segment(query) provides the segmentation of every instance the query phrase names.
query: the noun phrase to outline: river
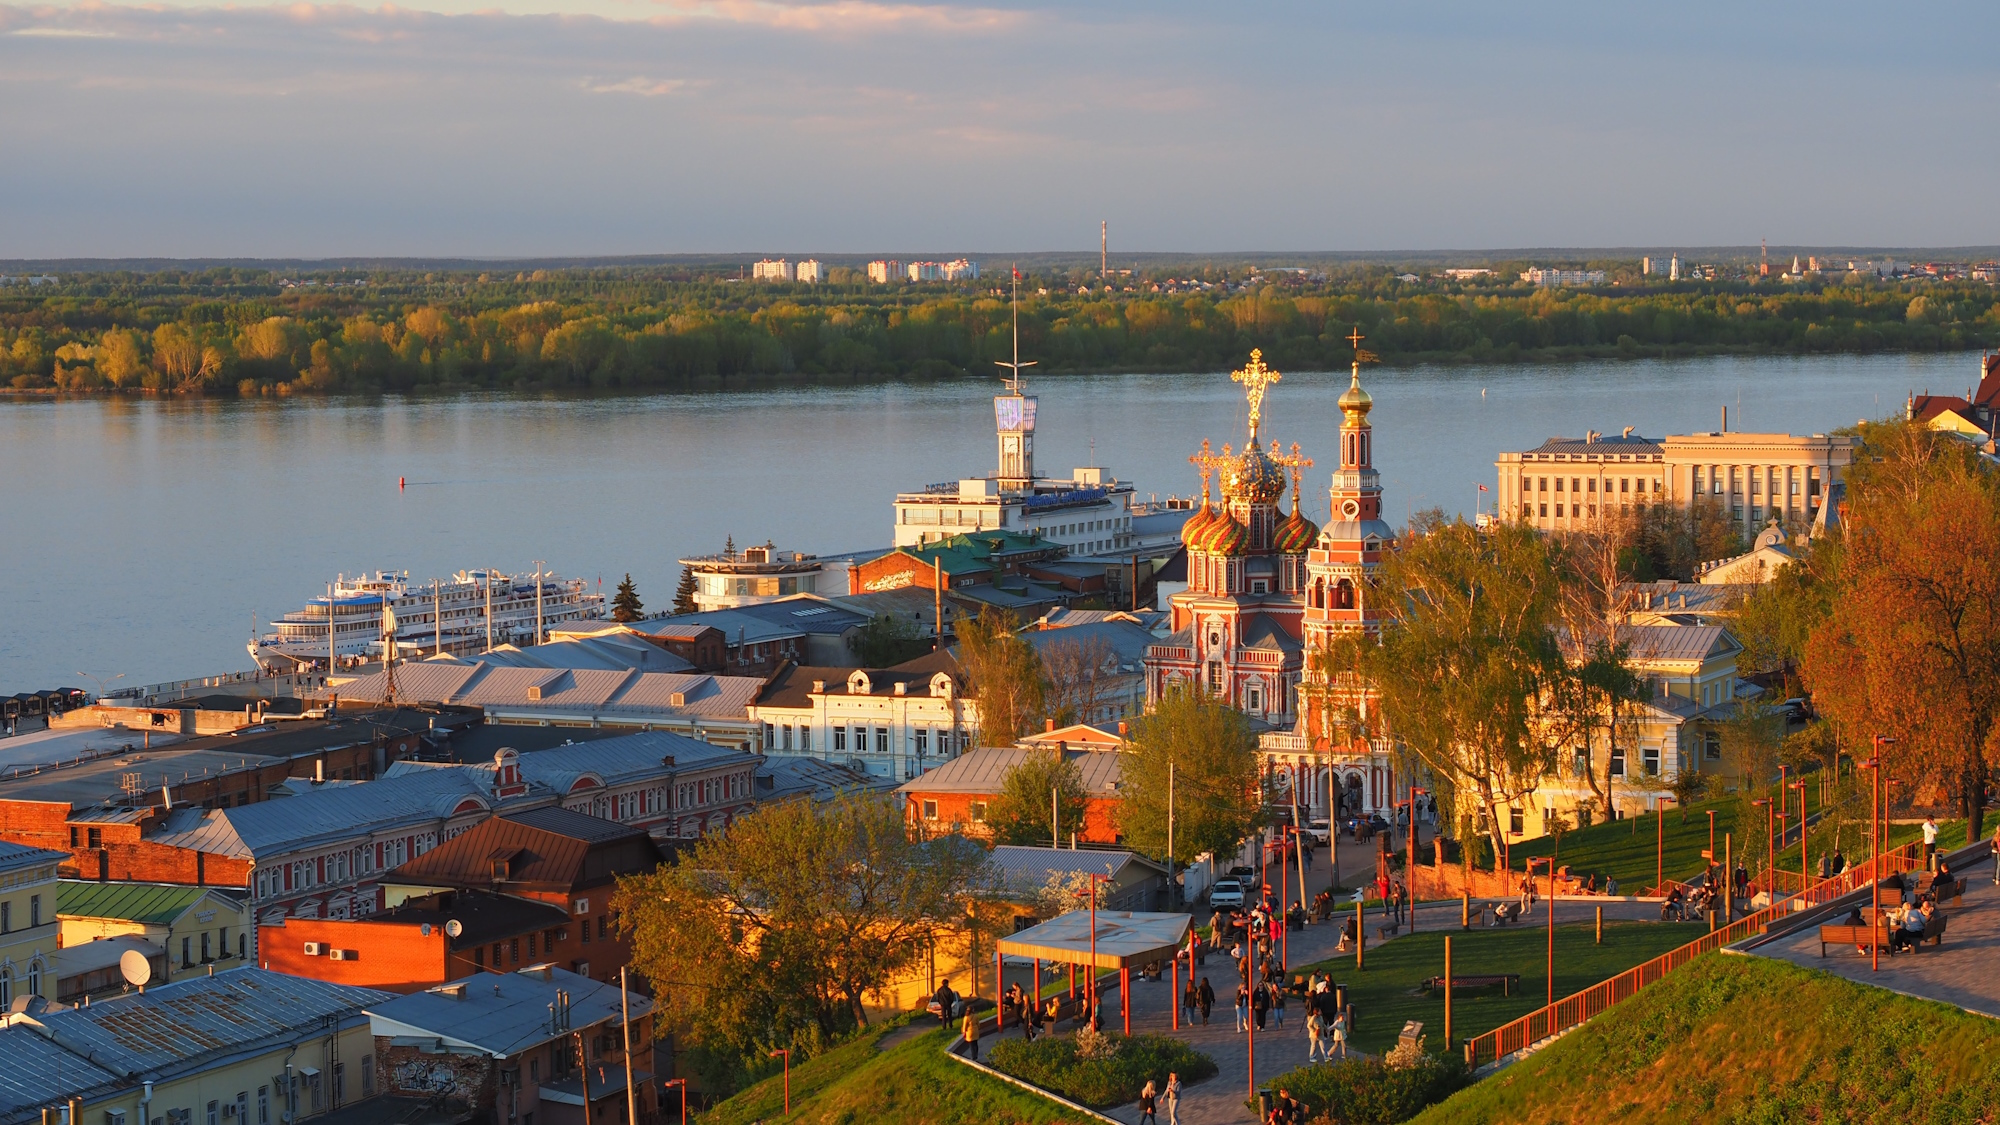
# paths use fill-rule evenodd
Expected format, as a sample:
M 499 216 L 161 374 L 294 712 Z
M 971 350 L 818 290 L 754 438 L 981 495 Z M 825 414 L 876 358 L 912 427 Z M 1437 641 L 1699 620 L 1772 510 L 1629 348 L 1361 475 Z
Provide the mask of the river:
M 122 686 L 249 668 L 244 641 L 273 616 L 296 609 L 337 573 L 394 568 L 421 580 L 476 566 L 532 570 L 532 559 L 610 588 L 629 571 L 649 608 L 670 602 L 682 555 L 771 540 L 783 548 L 835 553 L 888 544 L 892 493 L 990 470 L 995 460 L 989 381 L 969 381 L 578 399 L 493 396 L 428 399 L 0 400 L 0 693 L 97 684 L 82 672 Z M 1363 374 L 1375 401 L 1376 457 L 1393 523 L 1426 506 L 1471 513 L 1498 451 L 1531 448 L 1552 435 L 1635 426 L 1644 435 L 1713 430 L 1727 404 L 1732 429 L 1813 433 L 1898 411 L 1910 390 L 1959 391 L 1978 376 L 1976 355 L 1951 354 L 1623 361 L 1591 364 L 1372 368 Z M 1136 484 L 1141 495 L 1195 492 L 1199 481 L 1186 459 L 1203 438 L 1241 443 L 1245 410 L 1240 388 L 1224 375 L 1031 376 L 1029 390 L 1040 398 L 1037 468 L 1053 476 L 1093 462 Z M 1345 373 L 1287 373 L 1266 400 L 1264 433 L 1319 459 L 1317 519 L 1322 519 Z

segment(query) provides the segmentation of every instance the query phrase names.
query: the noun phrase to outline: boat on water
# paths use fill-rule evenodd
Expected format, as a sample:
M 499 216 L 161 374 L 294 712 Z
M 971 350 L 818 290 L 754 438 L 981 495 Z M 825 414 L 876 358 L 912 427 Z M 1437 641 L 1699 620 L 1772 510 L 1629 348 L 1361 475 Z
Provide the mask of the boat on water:
M 383 656 L 386 633 L 393 629 L 396 658 L 476 654 L 501 644 L 532 644 L 552 626 L 604 617 L 605 599 L 580 579 L 565 579 L 554 573 L 511 575 L 488 569 L 460 570 L 448 580 L 412 583 L 408 572 L 380 571 L 350 579 L 342 574 L 323 596 L 309 600 L 302 609 L 273 620 L 274 631 L 254 638 L 248 646 L 251 656 L 266 672 L 287 673 L 338 666 Z

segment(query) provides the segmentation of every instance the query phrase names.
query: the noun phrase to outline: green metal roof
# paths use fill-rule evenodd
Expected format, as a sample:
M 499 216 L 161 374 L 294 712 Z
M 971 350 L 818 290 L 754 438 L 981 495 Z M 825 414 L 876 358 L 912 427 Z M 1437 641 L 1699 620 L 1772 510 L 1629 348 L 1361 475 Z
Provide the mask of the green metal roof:
M 147 924 L 171 924 L 214 888 L 145 883 L 128 883 L 61 880 L 58 891 L 58 914 L 77 917 L 108 918 Z

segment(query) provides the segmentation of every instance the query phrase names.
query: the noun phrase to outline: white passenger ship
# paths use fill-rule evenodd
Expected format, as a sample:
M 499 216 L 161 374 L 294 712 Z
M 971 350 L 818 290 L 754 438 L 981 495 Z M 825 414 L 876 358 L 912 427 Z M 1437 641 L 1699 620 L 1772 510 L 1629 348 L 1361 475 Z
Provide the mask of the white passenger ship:
M 326 595 L 310 600 L 304 608 L 274 620 L 275 630 L 253 640 L 247 647 L 260 667 L 271 672 L 291 672 L 303 668 L 320 668 L 382 655 L 385 607 L 392 612 L 398 658 L 447 654 L 476 654 L 498 644 L 531 644 L 551 626 L 604 616 L 604 598 L 580 579 L 564 579 L 552 573 L 513 576 L 483 569 L 460 571 L 446 581 L 412 583 L 407 572 L 380 572 L 351 579 L 341 576 Z

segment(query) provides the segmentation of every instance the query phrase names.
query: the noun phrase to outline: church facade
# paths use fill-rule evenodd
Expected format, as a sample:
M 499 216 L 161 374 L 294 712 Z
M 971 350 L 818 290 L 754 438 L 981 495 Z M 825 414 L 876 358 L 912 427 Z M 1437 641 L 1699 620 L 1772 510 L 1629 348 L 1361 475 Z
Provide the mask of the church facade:
M 1184 528 L 1189 587 L 1169 599 L 1170 634 L 1147 649 L 1146 664 L 1149 698 L 1180 688 L 1200 689 L 1236 707 L 1262 728 L 1260 748 L 1268 799 L 1326 816 L 1330 791 L 1341 791 L 1346 816 L 1393 807 L 1398 783 L 1384 740 L 1345 740 L 1328 717 L 1329 708 L 1367 708 L 1367 699 L 1341 700 L 1318 682 L 1311 655 L 1339 633 L 1378 632 L 1382 615 L 1368 603 L 1368 583 L 1395 535 L 1381 517 L 1381 484 L 1372 464 L 1371 398 L 1359 384 L 1359 350 L 1350 387 L 1337 401 L 1343 413 L 1339 467 L 1331 474 L 1331 521 L 1323 530 L 1304 516 L 1300 500 L 1304 470 L 1313 466 L 1295 443 L 1287 454 L 1275 439 L 1265 448 L 1260 430 L 1263 399 L 1281 375 L 1263 365 L 1259 351 L 1232 378 L 1244 385 L 1249 404 L 1249 436 L 1240 454 L 1225 444 L 1218 456 L 1207 439 L 1190 459 L 1202 475 L 1202 505 Z M 1292 495 L 1289 513 L 1281 507 L 1288 482 Z M 1219 504 L 1210 483 L 1220 483 Z

